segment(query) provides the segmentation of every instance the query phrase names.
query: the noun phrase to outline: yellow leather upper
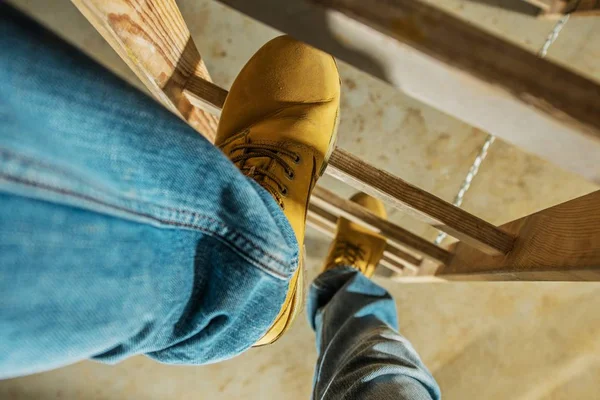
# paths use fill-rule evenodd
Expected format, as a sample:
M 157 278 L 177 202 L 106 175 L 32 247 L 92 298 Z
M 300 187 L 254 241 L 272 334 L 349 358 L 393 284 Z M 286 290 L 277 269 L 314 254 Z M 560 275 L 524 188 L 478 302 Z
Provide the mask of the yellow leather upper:
M 383 255 L 386 245 L 386 241 L 384 237 L 370 229 L 341 217 L 338 220 L 336 236 L 330 247 L 324 268 L 324 270 L 332 268 L 339 265 L 349 265 L 360 270 L 365 276 L 369 277 L 373 275 L 377 266 Z M 350 200 L 366 208 L 381 218 L 388 218 L 382 201 L 363 193 L 357 193 Z M 360 257 L 355 256 L 357 249 L 360 249 Z
M 237 144 L 249 142 L 270 144 L 283 147 L 299 154 L 301 158 L 297 165 L 290 160 L 290 166 L 294 168 L 294 180 L 289 180 L 281 165 L 265 157 L 249 160 L 250 165 L 266 167 L 283 181 L 288 188 L 287 196 L 281 196 L 284 211 L 294 229 L 300 248 L 303 242 L 307 199 L 320 173 L 326 156 L 331 147 L 339 108 L 340 84 L 337 67 L 333 58 L 325 53 L 295 40 L 288 36 L 281 36 L 270 41 L 259 50 L 244 67 L 234 82 L 224 105 L 215 142 L 231 158 L 237 154 L 230 150 Z
M 241 170 L 271 192 L 282 208 L 295 233 L 300 249 L 303 247 L 307 206 L 311 191 L 324 169 L 328 156 L 333 148 L 339 110 L 340 82 L 336 64 L 332 56 L 286 36 L 282 36 L 272 40 L 265 45 L 249 60 L 232 85 L 222 111 L 215 143 Z M 258 344 L 270 343 L 283 333 L 299 309 L 302 302 L 300 286 L 302 279 L 300 268 L 290 281 L 290 289 L 281 311 L 272 328 Z

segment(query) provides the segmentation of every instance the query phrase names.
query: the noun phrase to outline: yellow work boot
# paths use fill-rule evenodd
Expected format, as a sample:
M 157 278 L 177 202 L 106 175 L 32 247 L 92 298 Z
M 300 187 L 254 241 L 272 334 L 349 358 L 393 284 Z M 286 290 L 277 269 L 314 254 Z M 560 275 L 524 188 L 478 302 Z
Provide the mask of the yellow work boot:
M 361 271 L 365 276 L 370 277 L 374 274 L 376 268 L 383 255 L 384 250 L 386 246 L 386 241 L 384 237 L 374 231 L 341 217 L 338 220 L 336 236 L 330 248 L 323 271 L 340 266 L 348 266 L 353 267 Z M 363 193 L 358 193 L 351 198 L 351 201 L 359 204 L 378 216 L 382 218 L 388 218 L 383 204 L 381 201 Z
M 340 82 L 338 71 L 333 57 L 287 36 L 281 36 L 270 41 L 259 50 L 244 67 L 233 84 L 223 107 L 215 142 L 240 170 L 270 192 L 282 209 L 295 233 L 299 246 L 300 266 L 291 279 L 287 295 L 279 314 L 270 329 L 255 345 L 271 344 L 286 331 L 301 308 L 303 301 L 303 264 L 302 256 L 307 208 L 310 195 L 315 183 L 324 171 L 329 157 L 334 148 L 339 118 Z

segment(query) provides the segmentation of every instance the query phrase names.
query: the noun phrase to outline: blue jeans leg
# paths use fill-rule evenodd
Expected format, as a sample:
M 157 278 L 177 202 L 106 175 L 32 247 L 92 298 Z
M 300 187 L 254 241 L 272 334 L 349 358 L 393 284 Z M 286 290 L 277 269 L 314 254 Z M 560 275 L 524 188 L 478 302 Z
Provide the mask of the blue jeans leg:
M 203 364 L 226 359 L 246 350 L 267 331 L 282 305 L 290 278 L 297 267 L 298 251 L 295 236 L 283 213 L 267 192 L 241 174 L 221 152 L 174 115 L 32 21 L 5 5 L 0 3 L 0 379 L 56 368 L 90 357 L 112 363 L 135 354 L 144 354 L 165 363 Z
M 441 398 L 439 387 L 409 342 L 399 334 L 395 302 L 386 291 L 353 268 L 341 267 L 324 272 L 313 283 L 310 289 L 307 311 L 310 324 L 316 332 L 319 357 L 315 371 L 313 399 L 320 399 L 436 400 Z

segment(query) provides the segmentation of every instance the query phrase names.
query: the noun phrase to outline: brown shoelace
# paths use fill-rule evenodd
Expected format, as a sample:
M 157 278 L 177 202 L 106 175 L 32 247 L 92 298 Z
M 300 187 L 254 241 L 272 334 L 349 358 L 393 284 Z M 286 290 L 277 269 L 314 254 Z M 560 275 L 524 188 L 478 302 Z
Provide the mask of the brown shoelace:
M 235 164 L 240 163 L 240 170 L 247 176 L 253 179 L 271 193 L 281 207 L 283 208 L 283 203 L 281 197 L 286 197 L 288 193 L 288 187 L 272 172 L 260 167 L 244 165 L 246 161 L 254 158 L 265 157 L 270 159 L 276 162 L 283 167 L 287 178 L 292 181 L 295 177 L 294 171 L 289 163 L 283 156 L 291 158 L 291 163 L 298 164 L 300 161 L 300 155 L 292 151 L 279 146 L 255 143 L 245 143 L 234 146 L 231 151 L 243 150 L 243 153 L 230 159 Z M 276 187 L 270 184 L 264 179 L 266 177 L 275 183 Z M 255 177 L 263 177 L 259 180 Z
M 355 266 L 356 262 L 364 260 L 365 255 L 365 251 L 359 246 L 343 239 L 337 242 L 332 255 L 332 260 L 328 266 L 330 267 L 336 265 L 344 264 L 345 265 Z

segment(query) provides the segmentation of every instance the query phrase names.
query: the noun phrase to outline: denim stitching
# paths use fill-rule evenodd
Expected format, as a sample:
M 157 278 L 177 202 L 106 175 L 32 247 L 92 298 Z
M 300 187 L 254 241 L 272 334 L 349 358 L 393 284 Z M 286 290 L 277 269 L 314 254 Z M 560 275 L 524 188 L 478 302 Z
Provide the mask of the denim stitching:
M 101 186 L 87 181 L 74 174 L 69 171 L 58 168 L 54 165 L 45 163 L 41 161 L 24 156 L 16 153 L 12 153 L 4 149 L 0 148 L 0 155 L 4 153 L 6 155 L 15 159 L 45 168 L 59 174 L 61 174 L 67 178 L 76 180 L 95 190 L 103 192 L 112 192 L 112 195 L 119 197 L 119 194 L 115 192 L 112 188 Z M 227 229 L 227 226 L 219 221 L 205 215 L 184 209 L 180 209 L 149 202 L 143 200 L 126 198 L 121 199 L 125 201 L 133 201 L 141 204 L 150 205 L 161 209 L 165 211 L 169 211 L 177 213 L 188 214 L 192 216 L 201 217 L 209 220 Z
M 65 194 L 77 196 L 107 206 L 115 208 L 141 216 L 145 216 L 160 222 L 175 225 L 193 227 L 194 225 L 163 219 L 129 209 L 125 207 L 113 205 L 96 199 L 92 197 L 67 190 L 40 183 L 19 178 L 14 178 L 8 175 L 0 174 L 2 176 L 9 180 L 21 180 L 22 183 L 49 189 L 54 190 L 61 191 Z M 111 189 L 89 183 L 78 176 L 55 166 L 8 150 L 0 148 L 0 155 L 6 155 L 15 159 L 42 167 L 63 175 L 71 179 L 75 179 L 98 191 L 115 192 Z M 124 198 L 125 201 L 131 201 L 152 206 L 167 211 L 189 215 L 196 218 L 205 219 L 227 230 L 231 230 L 228 226 L 217 220 L 203 214 L 183 209 L 174 208 L 141 200 Z M 232 230 L 232 234 L 239 236 L 241 239 L 247 242 L 254 248 L 274 261 L 280 264 L 287 265 L 284 261 L 264 251 L 243 235 Z M 292 261 L 296 262 L 298 258 L 294 258 Z M 218 236 L 217 232 L 211 232 L 213 233 Z
M 118 210 L 123 211 L 147 218 L 163 224 L 199 230 L 199 231 L 210 234 L 221 240 L 242 256 L 246 258 L 250 258 L 251 262 L 255 263 L 260 267 L 264 269 L 269 273 L 284 280 L 288 279 L 291 275 L 284 275 L 268 266 L 263 264 L 257 260 L 252 260 L 250 256 L 245 255 L 243 250 L 229 240 L 220 235 L 216 232 L 203 226 L 162 219 L 152 215 L 139 212 L 123 207 L 103 202 L 92 197 L 67 190 L 36 182 L 10 176 L 0 173 L 0 177 L 7 180 L 48 190 L 76 197 Z M 260 253 L 283 265 L 287 264 L 265 251 L 243 236 L 233 231 L 233 235 L 238 235 L 249 245 Z M 204 217 L 203 215 L 195 214 L 199 217 Z M 227 226 L 221 224 L 226 230 Z M 206 219 L 213 220 L 207 216 Z M 220 222 L 212 220 L 218 224 Z M 296 262 L 295 258 L 293 261 Z

